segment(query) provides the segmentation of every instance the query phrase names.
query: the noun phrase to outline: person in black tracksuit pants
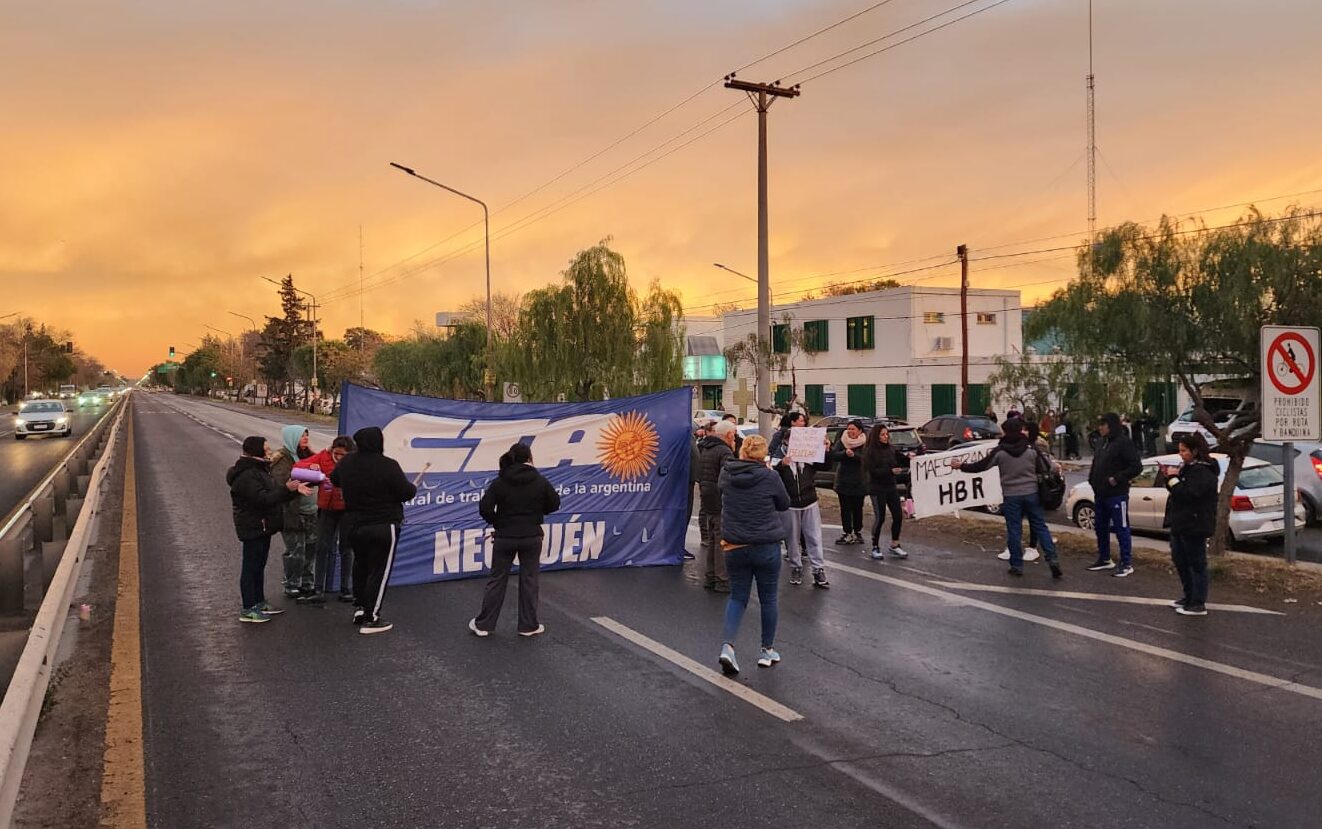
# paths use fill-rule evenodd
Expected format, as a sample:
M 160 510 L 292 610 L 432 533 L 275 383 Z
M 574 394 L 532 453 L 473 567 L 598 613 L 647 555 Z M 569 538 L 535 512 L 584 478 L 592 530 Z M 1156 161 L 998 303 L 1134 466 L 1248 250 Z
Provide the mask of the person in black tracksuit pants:
M 490 576 L 479 614 L 469 621 L 469 629 L 478 636 L 487 636 L 495 627 L 501 611 L 513 562 L 517 558 L 519 565 L 519 635 L 529 637 L 542 633 L 545 629 L 538 619 L 538 577 L 543 534 L 542 525 L 545 516 L 560 509 L 560 497 L 554 487 L 532 465 L 531 451 L 526 444 L 516 443 L 500 458 L 500 472 L 480 499 L 479 508 L 480 516 L 495 529 Z
M 346 508 L 341 531 L 350 538 L 355 555 L 353 570 L 354 623 L 360 625 L 360 634 L 372 634 L 388 631 L 393 626 L 381 619 L 380 612 L 403 521 L 403 503 L 416 497 L 416 486 L 406 478 L 398 463 L 384 455 L 384 440 L 382 430 L 376 427 L 366 427 L 352 435 L 358 451 L 345 456 L 330 475 L 331 483 L 342 490 Z

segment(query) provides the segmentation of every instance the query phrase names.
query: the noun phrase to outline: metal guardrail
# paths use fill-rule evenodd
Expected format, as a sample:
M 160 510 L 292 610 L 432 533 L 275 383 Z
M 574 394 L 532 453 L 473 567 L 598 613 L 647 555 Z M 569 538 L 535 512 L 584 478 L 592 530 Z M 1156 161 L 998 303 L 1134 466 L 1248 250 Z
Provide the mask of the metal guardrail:
M 25 582 L 24 560 L 35 544 L 41 555 L 33 560 L 41 562 L 43 597 L 17 666 L 0 705 L 0 827 L 10 826 L 27 760 L 77 581 L 92 533 L 92 526 L 128 407 L 121 398 L 35 490 L 0 530 L 0 598 L 7 607 L 17 599 L 17 610 L 22 611 Z M 89 473 L 87 464 L 98 457 Z M 70 527 L 66 539 L 63 528 Z

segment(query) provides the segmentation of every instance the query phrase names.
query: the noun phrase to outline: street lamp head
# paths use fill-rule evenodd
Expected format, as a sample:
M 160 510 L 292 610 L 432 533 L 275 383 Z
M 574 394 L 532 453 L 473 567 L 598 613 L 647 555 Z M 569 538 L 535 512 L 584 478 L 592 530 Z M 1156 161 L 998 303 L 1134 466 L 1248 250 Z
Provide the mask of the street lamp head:
M 394 162 L 390 162 L 390 166 L 394 167 L 410 175 L 416 176 L 417 175 L 414 169 L 405 166 Z

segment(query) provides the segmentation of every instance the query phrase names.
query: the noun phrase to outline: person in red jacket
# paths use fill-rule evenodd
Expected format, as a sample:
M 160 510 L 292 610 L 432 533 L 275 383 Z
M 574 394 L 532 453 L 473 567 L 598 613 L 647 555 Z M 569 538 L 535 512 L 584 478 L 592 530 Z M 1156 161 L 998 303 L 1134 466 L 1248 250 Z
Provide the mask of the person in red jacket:
M 340 532 L 346 507 L 342 490 L 330 481 L 330 474 L 345 456 L 356 449 L 352 438 L 342 435 L 335 438 L 329 447 L 295 464 L 295 468 L 306 468 L 322 472 L 326 476 L 318 488 L 317 548 L 314 571 L 315 589 L 320 595 L 335 588 L 338 581 L 339 601 L 348 603 L 353 601 L 351 581 L 352 575 L 353 555 L 347 532 Z M 337 540 L 338 541 L 339 575 L 337 580 L 333 575 Z

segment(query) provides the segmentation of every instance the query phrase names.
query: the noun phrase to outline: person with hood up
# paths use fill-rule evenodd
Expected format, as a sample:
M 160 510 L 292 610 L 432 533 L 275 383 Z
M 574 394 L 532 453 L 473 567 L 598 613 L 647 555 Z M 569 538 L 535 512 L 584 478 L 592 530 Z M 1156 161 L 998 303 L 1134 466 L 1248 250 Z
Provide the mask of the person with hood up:
M 722 644 L 718 661 L 724 674 L 731 677 L 739 672 L 734 643 L 751 595 L 752 583 L 756 581 L 761 613 L 761 649 L 757 665 L 770 668 L 782 659 L 774 647 L 778 617 L 777 596 L 780 565 L 780 545 L 785 536 L 785 525 L 779 516 L 790 508 L 790 499 L 781 477 L 766 466 L 768 443 L 761 435 L 751 435 L 744 440 L 739 459 L 726 462 L 720 470 L 718 484 L 722 496 L 721 519 L 721 543 L 731 584 L 731 592 L 726 605 Z
M 314 573 L 317 544 L 317 499 L 315 489 L 312 494 L 286 503 L 282 536 L 285 544 L 284 563 L 284 590 L 286 597 L 295 598 L 299 604 L 324 604 L 324 598 L 316 591 Z M 291 479 L 292 470 L 298 462 L 310 458 L 313 454 L 309 445 L 309 430 L 304 426 L 290 425 L 282 428 L 282 447 L 272 456 L 271 471 L 277 485 L 282 486 Z
M 352 581 L 354 596 L 353 624 L 360 625 L 359 633 L 366 635 L 388 632 L 393 626 L 381 617 L 381 609 L 403 521 L 403 504 L 417 495 L 416 485 L 408 480 L 397 462 L 384 455 L 384 437 L 381 428 L 367 427 L 354 432 L 353 439 L 358 451 L 345 456 L 330 474 L 331 483 L 342 490 L 346 509 L 341 531 L 348 525 L 348 535 L 354 554 Z
M 1168 495 L 1165 512 L 1165 522 L 1169 527 L 1172 560 L 1182 585 L 1183 596 L 1171 603 L 1178 614 L 1191 616 L 1207 615 L 1206 603 L 1208 593 L 1207 544 L 1215 529 L 1220 470 L 1216 461 L 1212 458 L 1205 438 L 1198 432 L 1179 435 L 1177 446 L 1182 463 L 1180 467 L 1165 470 Z
M 560 509 L 560 494 L 532 464 L 532 454 L 528 445 L 516 442 L 499 460 L 500 472 L 484 493 L 479 503 L 479 514 L 494 530 L 490 575 L 479 614 L 469 621 L 469 630 L 479 637 L 486 637 L 494 630 L 501 612 L 513 562 L 519 561 L 519 593 L 518 634 L 523 637 L 537 636 L 545 631 L 545 626 L 539 622 L 538 612 L 540 559 L 545 516 Z
M 733 448 L 738 427 L 727 419 L 713 426 L 713 432 L 700 442 L 699 479 L 701 506 L 699 515 L 702 522 L 701 533 L 703 542 L 704 588 L 721 593 L 730 593 L 730 587 L 725 565 L 725 555 L 720 548 L 722 499 L 719 484 L 720 473 L 726 464 L 734 458 Z
M 314 572 L 314 587 L 319 595 L 323 595 L 334 583 L 331 572 L 338 547 L 339 571 L 339 599 L 343 602 L 351 602 L 352 547 L 345 533 L 339 531 L 345 507 L 342 491 L 330 482 L 329 476 L 344 457 L 356 449 L 351 437 L 341 435 L 334 439 L 330 447 L 296 463 L 295 467 L 322 472 L 326 477 L 319 486 L 317 494 L 316 557 Z
M 862 544 L 863 503 L 867 492 L 862 470 L 863 448 L 868 439 L 861 420 L 853 419 L 847 424 L 846 428 L 838 437 L 829 454 L 830 459 L 836 463 L 834 489 L 839 500 L 842 528 L 842 536 L 836 540 L 835 544 Z
M 1026 516 L 1037 537 L 1054 579 L 1063 578 L 1054 540 L 1046 523 L 1045 513 L 1038 492 L 1038 474 L 1051 468 L 1051 461 L 1043 457 L 1028 438 L 1023 420 L 1017 419 L 1006 420 L 1002 427 L 1004 435 L 990 453 L 979 461 L 963 464 L 956 458 L 951 459 L 950 466 L 965 473 L 977 473 L 989 470 L 994 466 L 998 468 L 1003 496 L 1002 511 L 1006 524 L 1010 561 L 1009 574 L 1017 577 L 1023 575 L 1024 551 L 1022 543 L 1022 522 Z
M 1103 415 L 1098 426 L 1099 436 L 1088 479 L 1093 491 L 1095 503 L 1095 531 L 1098 549 L 1097 561 L 1087 569 L 1094 571 L 1116 569 L 1115 576 L 1122 578 L 1132 575 L 1132 537 L 1129 519 L 1128 501 L 1131 481 L 1142 472 L 1142 463 L 1136 447 L 1128 433 L 1122 426 L 1120 416 L 1114 412 Z M 1120 553 L 1119 569 L 1111 559 L 1110 533 L 1116 534 Z
M 239 621 L 249 623 L 263 623 L 284 611 L 269 604 L 264 595 L 264 576 L 272 535 L 282 530 L 284 517 L 284 505 L 300 497 L 314 494 L 314 490 L 295 480 L 290 480 L 279 486 L 272 477 L 266 439 L 259 436 L 250 436 L 243 441 L 243 454 L 227 473 L 226 479 L 230 489 L 235 530 L 242 547 L 240 586 L 242 609 Z

